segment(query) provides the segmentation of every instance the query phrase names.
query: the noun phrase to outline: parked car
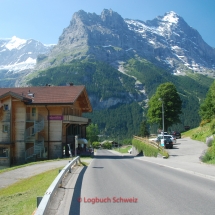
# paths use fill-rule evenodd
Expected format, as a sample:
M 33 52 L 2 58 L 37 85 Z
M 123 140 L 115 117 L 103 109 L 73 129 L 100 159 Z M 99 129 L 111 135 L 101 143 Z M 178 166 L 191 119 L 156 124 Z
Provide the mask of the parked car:
M 158 141 L 160 141 L 160 139 L 163 139 L 163 135 L 165 140 L 165 138 L 170 138 L 172 140 L 173 144 L 176 144 L 176 137 L 172 135 L 164 135 L 159 134 L 157 138 Z
M 171 150 L 173 147 L 173 140 L 172 142 L 171 138 L 167 137 L 164 137 L 164 145 L 166 149 L 170 148 Z
M 181 137 L 181 133 L 176 131 L 172 131 L 174 132 L 170 133 L 176 137 L 176 139 L 180 139 Z

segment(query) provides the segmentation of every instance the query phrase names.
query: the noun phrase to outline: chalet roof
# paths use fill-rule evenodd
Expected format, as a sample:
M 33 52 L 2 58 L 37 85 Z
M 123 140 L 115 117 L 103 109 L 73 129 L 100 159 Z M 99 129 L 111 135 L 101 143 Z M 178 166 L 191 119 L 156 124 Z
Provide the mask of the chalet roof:
M 21 100 L 25 102 L 26 103 L 33 105 L 47 105 L 51 104 L 54 105 L 73 104 L 77 101 L 78 101 L 82 109 L 86 112 L 91 112 L 92 108 L 87 94 L 85 86 L 77 86 L 71 85 L 73 86 L 49 86 L 31 87 L 9 88 L 0 88 L 0 99 L 2 99 L 8 96 L 11 96 Z

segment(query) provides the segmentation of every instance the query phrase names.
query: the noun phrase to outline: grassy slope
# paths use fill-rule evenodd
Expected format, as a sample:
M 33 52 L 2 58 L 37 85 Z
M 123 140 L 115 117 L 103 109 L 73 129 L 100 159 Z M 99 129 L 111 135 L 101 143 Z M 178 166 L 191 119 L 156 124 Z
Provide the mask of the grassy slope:
M 206 125 L 195 128 L 183 133 L 182 134 L 183 137 L 189 137 L 195 140 L 201 141 L 202 142 L 206 142 L 206 139 L 207 137 L 212 135 L 212 133 L 210 127 L 210 123 L 206 124 Z
M 24 179 L 5 188 L 0 189 L 0 199 L 1 205 L 0 210 L 0 214 L 9 215 L 28 215 L 33 213 L 33 212 L 36 208 L 36 198 L 39 196 L 43 196 L 45 192 L 49 187 L 59 173 L 59 169 L 61 169 L 64 167 L 60 167 L 37 175 L 26 179 Z M 0 173 L 8 171 L 26 166 L 37 164 L 39 163 L 37 162 L 33 162 L 35 163 L 31 163 L 14 167 L 8 168 L 0 171 Z M 80 165 L 87 166 L 88 162 L 84 162 L 82 160 Z M 48 161 L 43 161 L 46 162 L 51 162 L 52 160 Z M 84 158 L 85 161 L 89 158 Z M 67 159 L 70 160 L 72 159 Z
M 27 215 L 32 214 L 36 207 L 36 200 L 37 196 L 43 196 L 45 192 L 58 174 L 60 168 L 59 168 L 40 174 L 30 178 L 22 180 L 8 187 L 1 189 L 0 196 L 1 207 L 0 208 L 0 214 L 9 215 Z
M 214 133 L 211 129 L 211 124 L 213 121 L 210 123 L 207 123 L 202 126 L 195 128 L 183 133 L 182 136 L 183 137 L 189 137 L 195 140 L 201 141 L 205 143 L 206 143 L 206 138 L 210 136 Z M 215 140 L 210 148 L 209 146 L 208 149 L 205 155 L 204 156 L 202 161 L 209 164 L 215 164 Z

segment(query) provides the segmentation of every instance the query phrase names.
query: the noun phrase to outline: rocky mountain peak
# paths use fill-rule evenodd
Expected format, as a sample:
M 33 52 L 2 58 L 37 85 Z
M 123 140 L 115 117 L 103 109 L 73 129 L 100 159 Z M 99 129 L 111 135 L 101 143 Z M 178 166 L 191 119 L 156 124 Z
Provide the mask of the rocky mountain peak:
M 106 9 L 105 8 L 102 12 L 100 18 L 101 16 L 101 19 L 107 26 L 114 27 L 114 28 L 120 26 L 121 24 L 125 25 L 124 19 L 116 12 L 114 12 L 111 8 L 110 10 Z
M 20 49 L 25 43 L 26 45 L 26 41 L 25 39 L 21 39 L 15 36 L 14 35 L 11 39 L 6 42 L 5 47 L 6 48 L 9 50 L 16 49 Z
M 199 72 L 211 71 L 215 71 L 215 50 L 205 43 L 198 32 L 187 24 L 184 19 L 173 11 L 168 12 L 152 20 L 144 21 L 128 19 L 124 19 L 116 12 L 111 9 L 104 9 L 100 15 L 93 13 L 87 13 L 82 10 L 76 12 L 73 16 L 69 26 L 65 28 L 59 39 L 58 45 L 50 52 L 46 61 L 43 60 L 40 69 L 58 65 L 64 63 L 70 62 L 74 59 L 93 58 L 99 61 L 107 62 L 113 65 L 120 60 L 126 61 L 128 59 L 136 57 L 142 57 L 160 66 L 173 73 L 179 73 L 189 69 Z
M 162 21 L 176 24 L 179 22 L 177 21 L 181 18 L 173 11 L 172 11 L 165 13 L 166 14 L 162 17 Z

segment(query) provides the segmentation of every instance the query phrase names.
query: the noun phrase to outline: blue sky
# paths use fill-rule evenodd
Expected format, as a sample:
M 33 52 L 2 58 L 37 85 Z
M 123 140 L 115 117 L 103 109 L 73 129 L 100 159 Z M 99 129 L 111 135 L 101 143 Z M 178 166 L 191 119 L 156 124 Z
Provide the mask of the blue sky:
M 111 9 L 119 13 L 124 18 L 137 19 L 145 21 L 150 20 L 169 11 L 174 11 L 183 18 L 187 23 L 198 31 L 206 42 L 211 46 L 215 48 L 215 0 L 0 0 L 0 38 L 11 38 L 13 35 L 23 39 L 34 39 L 46 44 L 56 44 L 60 35 L 62 34 L 64 28 L 68 27 L 73 14 L 81 9 L 87 12 L 94 12 L 99 15 L 100 15 L 103 9 Z

